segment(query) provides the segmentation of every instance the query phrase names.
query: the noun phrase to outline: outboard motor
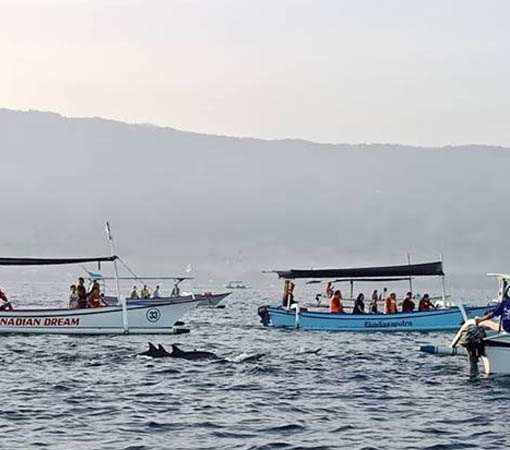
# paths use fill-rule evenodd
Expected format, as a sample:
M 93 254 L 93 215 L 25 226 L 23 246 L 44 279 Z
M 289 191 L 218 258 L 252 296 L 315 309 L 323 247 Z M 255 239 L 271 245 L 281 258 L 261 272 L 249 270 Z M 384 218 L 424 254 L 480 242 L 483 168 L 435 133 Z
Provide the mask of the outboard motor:
M 267 327 L 269 324 L 270 317 L 267 309 L 269 307 L 266 305 L 264 306 L 259 306 L 257 312 L 261 319 L 261 323 L 265 326 Z
M 485 355 L 485 347 L 484 340 L 486 336 L 485 330 L 481 327 L 473 325 L 468 325 L 462 332 L 458 343 L 467 350 L 470 364 L 470 375 L 474 376 L 478 374 L 478 362 L 480 357 Z

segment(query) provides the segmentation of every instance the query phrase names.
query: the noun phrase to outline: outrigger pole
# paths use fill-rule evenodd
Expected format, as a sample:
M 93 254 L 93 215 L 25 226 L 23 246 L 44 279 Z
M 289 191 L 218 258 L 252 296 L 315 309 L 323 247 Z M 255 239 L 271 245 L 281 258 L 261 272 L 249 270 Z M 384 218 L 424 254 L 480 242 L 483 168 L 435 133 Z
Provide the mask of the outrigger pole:
M 117 259 L 115 258 L 113 262 L 114 264 L 115 277 L 117 296 L 121 304 L 122 308 L 122 314 L 124 334 L 129 334 L 128 316 L 127 311 L 127 306 L 126 299 L 121 296 L 119 280 L 119 275 L 118 270 Z M 110 245 L 112 256 L 116 256 L 114 243 L 109 222 L 107 220 L 106 225 L 106 231 L 108 240 Z

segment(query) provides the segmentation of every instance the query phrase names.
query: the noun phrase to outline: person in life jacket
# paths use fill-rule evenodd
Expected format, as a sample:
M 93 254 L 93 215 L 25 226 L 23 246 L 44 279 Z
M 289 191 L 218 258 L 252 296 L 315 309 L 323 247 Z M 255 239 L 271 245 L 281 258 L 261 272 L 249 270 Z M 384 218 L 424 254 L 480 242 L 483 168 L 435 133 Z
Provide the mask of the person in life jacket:
M 340 290 L 336 290 L 330 300 L 330 313 L 344 313 L 344 309 L 343 308 L 341 291 Z
M 387 298 L 385 304 L 385 313 L 388 314 L 393 314 L 398 312 L 396 295 L 395 293 L 391 293 Z
M 98 286 L 94 286 L 88 296 L 87 301 L 87 307 L 90 308 L 95 308 L 100 307 L 101 301 L 101 296 L 99 284 L 96 285 Z

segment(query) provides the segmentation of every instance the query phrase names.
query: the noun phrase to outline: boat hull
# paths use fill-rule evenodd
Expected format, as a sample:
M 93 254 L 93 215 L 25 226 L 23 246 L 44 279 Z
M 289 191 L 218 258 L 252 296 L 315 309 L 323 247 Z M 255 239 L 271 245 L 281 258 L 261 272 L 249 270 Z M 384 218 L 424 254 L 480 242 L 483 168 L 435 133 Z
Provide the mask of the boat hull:
M 154 305 L 162 303 L 170 303 L 191 300 L 198 300 L 197 307 L 217 307 L 225 298 L 232 293 L 228 292 L 227 293 L 215 294 L 205 294 L 187 295 L 175 297 L 164 297 L 144 299 L 126 299 L 128 305 L 144 305 L 149 304 Z M 114 296 L 105 296 L 104 299 L 108 305 L 118 305 L 118 299 Z
M 264 306 L 259 308 L 259 314 L 264 325 L 279 328 L 297 328 L 305 330 L 344 331 L 366 332 L 375 331 L 395 332 L 406 331 L 456 331 L 463 322 L 462 314 L 458 307 L 421 312 L 388 314 L 335 314 L 319 311 L 310 311 L 297 313 L 293 310 L 287 310 L 281 307 Z M 486 305 L 479 307 L 464 307 L 469 317 L 480 316 L 492 308 Z
M 506 375 L 510 374 L 510 334 L 505 333 L 501 333 L 490 336 L 485 339 L 485 356 L 481 357 L 485 373 L 488 375 L 496 374 L 501 375 Z
M 181 319 L 184 314 L 196 307 L 199 300 L 188 300 L 179 302 L 139 305 L 128 305 L 127 315 L 128 319 L 128 333 L 123 329 L 122 310 L 121 306 L 110 306 L 97 308 L 79 309 L 23 309 L 12 311 L 0 311 L 0 334 L 10 333 L 39 334 L 174 334 L 174 324 Z

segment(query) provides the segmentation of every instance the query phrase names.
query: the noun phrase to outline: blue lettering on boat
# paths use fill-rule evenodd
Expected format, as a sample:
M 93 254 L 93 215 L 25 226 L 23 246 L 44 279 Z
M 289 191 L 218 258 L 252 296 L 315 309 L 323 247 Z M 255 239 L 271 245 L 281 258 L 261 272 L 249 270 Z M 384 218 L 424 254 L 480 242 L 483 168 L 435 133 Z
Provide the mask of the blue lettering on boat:
M 413 327 L 413 322 L 408 320 L 387 321 L 379 320 L 376 321 L 372 320 L 366 320 L 364 324 L 365 328 L 390 328 L 409 327 Z

